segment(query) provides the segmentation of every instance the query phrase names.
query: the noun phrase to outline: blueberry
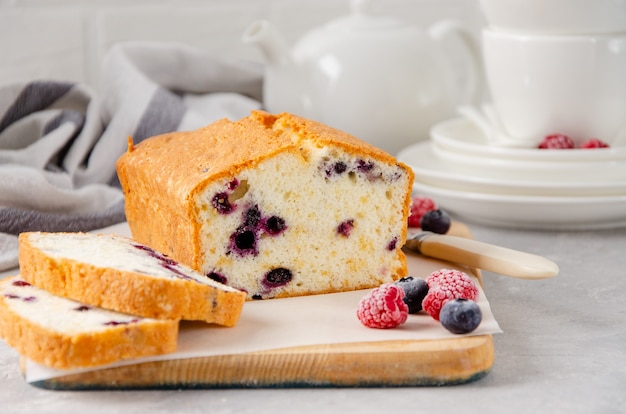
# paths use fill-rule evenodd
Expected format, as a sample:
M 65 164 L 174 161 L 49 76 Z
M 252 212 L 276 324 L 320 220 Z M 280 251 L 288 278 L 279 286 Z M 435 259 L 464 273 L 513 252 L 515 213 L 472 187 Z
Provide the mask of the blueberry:
M 340 161 L 338 161 L 338 162 L 334 164 L 334 172 L 338 174 L 342 174 L 343 173 L 347 170 L 347 166 L 344 162 Z
M 415 314 L 422 310 L 422 302 L 429 289 L 428 285 L 424 279 L 407 276 L 395 282 L 395 284 L 402 288 L 405 293 L 404 301 L 408 308 L 410 314 Z
M 440 323 L 449 331 L 456 334 L 464 334 L 474 331 L 480 324 L 482 320 L 482 313 L 477 303 L 471 300 L 458 298 L 451 300 L 445 303 L 440 312 Z
M 337 228 L 337 233 L 345 237 L 349 237 L 354 227 L 354 221 L 353 219 L 349 219 L 339 224 Z
M 133 244 L 133 247 L 146 252 L 150 255 L 154 255 L 158 253 L 151 248 L 147 246 L 139 244 Z
M 427 211 L 423 216 L 420 221 L 420 226 L 422 230 L 440 234 L 446 234 L 450 228 L 451 224 L 451 218 L 444 210 L 438 209 Z
M 165 262 L 161 262 L 161 266 L 166 269 L 170 271 L 174 274 L 174 276 L 180 279 L 189 280 L 193 280 L 190 276 L 184 273 L 175 266 L 177 265 L 173 265 Z
M 208 272 L 207 277 L 219 283 L 226 284 L 227 284 L 228 281 L 226 277 L 220 273 L 215 271 L 213 271 L 209 273 Z
M 244 217 L 244 223 L 243 225 L 247 227 L 256 227 L 259 222 L 261 218 L 261 213 L 258 208 L 259 207 L 255 206 L 250 208 L 245 212 Z
M 254 251 L 256 244 L 256 237 L 255 232 L 244 227 L 236 231 L 233 236 L 233 240 L 235 247 L 243 253 L 245 251 Z
M 336 175 L 340 175 L 347 171 L 348 167 L 348 166 L 345 162 L 341 161 L 337 161 L 336 163 L 332 164 L 323 164 L 322 166 L 324 170 L 326 177 L 330 178 L 331 177 Z
M 225 192 L 221 192 L 214 195 L 212 199 L 212 206 L 221 214 L 227 214 L 231 213 L 234 209 L 235 205 L 231 204 L 228 198 L 228 194 Z
M 265 286 L 272 288 L 281 286 L 286 284 L 290 282 L 293 277 L 292 272 L 288 269 L 280 267 L 282 268 L 276 268 L 268 272 L 265 276 L 263 282 Z
M 374 167 L 375 166 L 373 162 L 371 161 L 366 161 L 361 159 L 357 161 L 357 169 L 362 172 L 367 172 L 371 171 Z
M 238 179 L 236 178 L 235 178 L 227 184 L 227 188 L 230 190 L 232 190 L 236 189 L 239 185 L 240 184 Z
M 129 321 L 116 321 L 114 320 L 103 323 L 103 325 L 109 326 L 113 326 L 126 325 L 136 323 L 140 320 L 137 319 L 133 319 Z
M 277 216 L 271 216 L 265 220 L 264 226 L 266 232 L 272 235 L 276 235 L 281 233 L 286 227 L 285 220 Z

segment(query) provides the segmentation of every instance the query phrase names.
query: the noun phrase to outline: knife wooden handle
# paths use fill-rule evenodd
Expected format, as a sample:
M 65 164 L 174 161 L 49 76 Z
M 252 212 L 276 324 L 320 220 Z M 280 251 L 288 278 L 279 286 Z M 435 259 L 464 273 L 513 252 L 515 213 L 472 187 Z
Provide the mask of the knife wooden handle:
M 558 275 L 559 268 L 555 263 L 543 257 L 503 247 L 480 242 L 472 239 L 448 235 L 441 235 L 433 233 L 421 235 L 411 240 L 407 240 L 407 248 L 415 250 L 426 256 L 442 259 L 501 274 L 524 279 L 543 279 Z

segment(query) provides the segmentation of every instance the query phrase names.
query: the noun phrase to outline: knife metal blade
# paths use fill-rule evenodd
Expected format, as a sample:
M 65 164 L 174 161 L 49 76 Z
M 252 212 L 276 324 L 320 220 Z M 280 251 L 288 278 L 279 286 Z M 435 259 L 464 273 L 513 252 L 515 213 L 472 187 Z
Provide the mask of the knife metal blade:
M 544 257 L 482 242 L 467 238 L 449 235 L 445 235 L 428 232 L 421 232 L 408 238 L 403 248 L 430 257 L 449 261 L 513 277 L 524 279 L 543 279 L 552 277 L 558 274 L 559 269 L 557 264 Z

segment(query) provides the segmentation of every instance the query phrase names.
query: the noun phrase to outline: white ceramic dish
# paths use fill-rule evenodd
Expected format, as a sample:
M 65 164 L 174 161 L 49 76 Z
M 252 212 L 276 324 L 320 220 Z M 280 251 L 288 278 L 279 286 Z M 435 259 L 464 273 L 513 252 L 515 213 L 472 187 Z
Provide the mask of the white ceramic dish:
M 599 161 L 626 162 L 626 146 L 617 146 L 608 148 L 585 150 L 580 149 L 566 150 L 546 150 L 508 147 L 491 145 L 487 145 L 487 138 L 480 128 L 467 118 L 461 117 L 440 122 L 431 129 L 431 140 L 444 149 L 451 152 L 458 152 L 465 155 L 493 159 L 516 160 L 528 160 L 536 163 L 553 162 L 583 162 Z
M 562 182 L 579 183 L 606 181 L 626 181 L 626 162 L 606 161 L 570 161 L 548 162 L 541 163 L 529 160 L 507 160 L 470 156 L 456 152 L 450 152 L 431 142 L 431 153 L 441 160 L 443 165 L 452 166 L 463 171 L 467 174 L 475 174 L 485 177 L 499 177 L 516 181 L 523 181 L 528 180 L 544 182 L 557 180 Z
M 621 227 L 626 226 L 626 196 L 572 197 L 524 196 L 488 194 L 439 188 L 416 181 L 414 185 L 414 190 L 416 194 L 426 195 L 432 198 L 442 207 L 462 220 L 500 227 L 551 230 L 585 230 Z
M 626 181 L 621 181 L 571 182 L 534 180 L 524 181 L 507 180 L 500 177 L 480 177 L 472 175 L 456 173 L 442 167 L 441 163 L 433 157 L 428 157 L 428 151 L 424 151 L 423 157 L 411 157 L 408 163 L 415 173 L 416 179 L 425 184 L 452 190 L 479 192 L 489 194 L 527 195 L 532 196 L 574 196 L 579 197 L 621 195 L 626 195 Z
M 399 160 L 418 169 L 446 172 L 459 177 L 474 178 L 486 180 L 500 180 L 510 184 L 516 183 L 542 185 L 547 182 L 558 182 L 571 188 L 578 186 L 587 187 L 598 185 L 600 187 L 611 183 L 617 186 L 623 185 L 626 181 L 626 161 L 583 161 L 537 162 L 529 160 L 512 160 L 475 156 L 447 150 L 439 146 L 436 142 L 423 141 L 406 148 L 396 156 Z

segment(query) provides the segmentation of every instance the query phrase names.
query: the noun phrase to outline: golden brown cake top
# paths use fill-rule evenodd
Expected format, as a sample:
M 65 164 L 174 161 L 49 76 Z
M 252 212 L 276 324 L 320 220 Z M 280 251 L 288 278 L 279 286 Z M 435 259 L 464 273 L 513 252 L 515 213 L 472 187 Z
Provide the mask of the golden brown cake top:
M 159 172 L 159 181 L 167 180 L 173 196 L 185 198 L 201 190 L 202 184 L 227 176 L 232 176 L 244 168 L 251 167 L 263 160 L 280 152 L 298 149 L 304 140 L 319 146 L 334 145 L 351 152 L 366 155 L 384 162 L 397 163 L 391 155 L 346 133 L 317 122 L 286 113 L 275 115 L 262 111 L 253 111 L 251 115 L 234 122 L 224 118 L 196 131 L 174 132 L 150 138 L 135 146 L 129 144 L 129 149 L 118 161 L 118 169 L 123 168 L 126 163 L 135 163 L 133 170 Z

